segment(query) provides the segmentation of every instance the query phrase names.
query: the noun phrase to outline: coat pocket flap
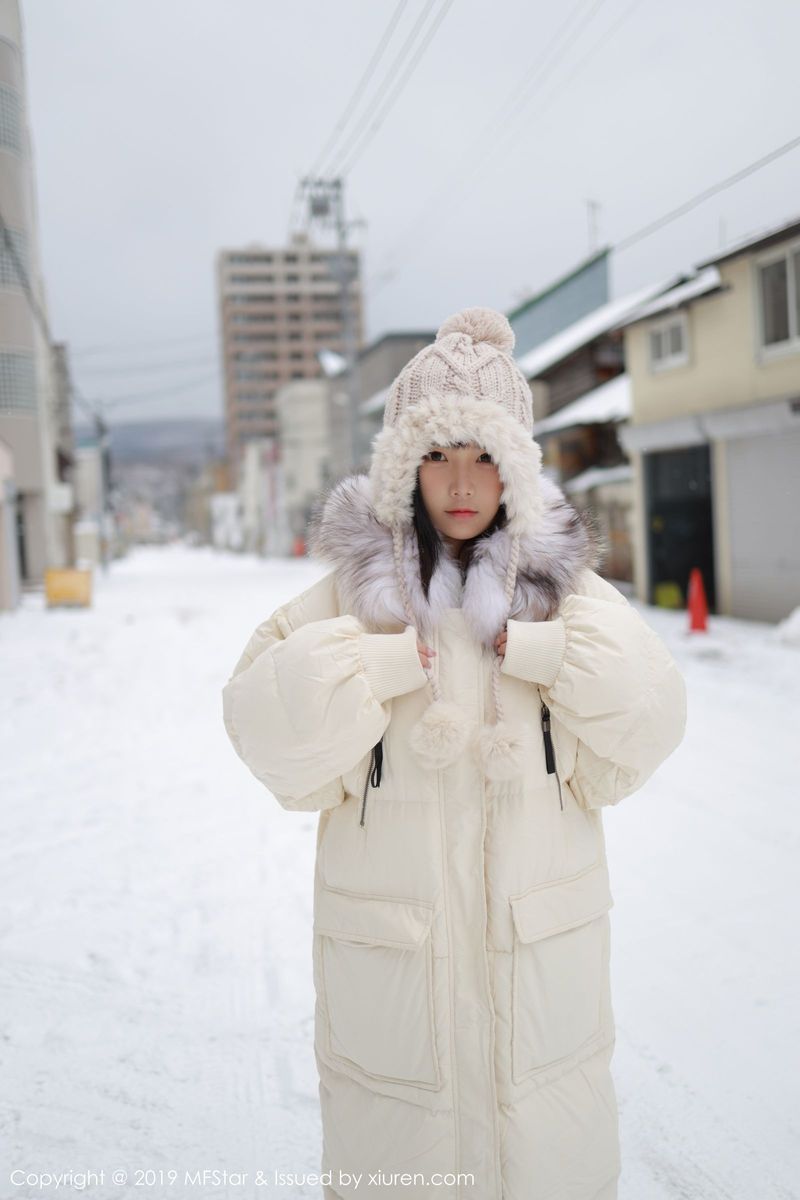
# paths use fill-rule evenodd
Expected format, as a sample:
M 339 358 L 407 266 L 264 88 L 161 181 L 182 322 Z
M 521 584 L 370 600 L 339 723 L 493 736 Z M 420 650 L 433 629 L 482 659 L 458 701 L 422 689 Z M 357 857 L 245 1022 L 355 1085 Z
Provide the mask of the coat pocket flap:
M 430 931 L 434 905 L 419 901 L 382 897 L 333 889 L 323 885 L 319 890 L 316 898 L 314 932 L 343 940 L 402 947 L 419 946 Z
M 608 870 L 604 861 L 576 876 L 540 885 L 520 895 L 509 897 L 518 938 L 526 943 L 581 925 L 609 910 L 614 902 L 610 889 Z

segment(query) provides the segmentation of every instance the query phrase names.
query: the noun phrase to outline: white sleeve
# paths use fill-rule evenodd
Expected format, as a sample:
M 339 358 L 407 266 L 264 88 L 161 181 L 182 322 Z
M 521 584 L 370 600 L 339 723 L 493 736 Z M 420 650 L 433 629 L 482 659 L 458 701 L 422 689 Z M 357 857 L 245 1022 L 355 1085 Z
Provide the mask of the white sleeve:
M 343 799 L 340 777 L 354 767 L 382 737 L 390 718 L 389 700 L 428 683 L 416 646 L 417 636 L 414 626 L 407 626 L 402 634 L 368 634 L 353 615 L 311 621 L 292 629 L 285 605 L 255 631 L 222 692 L 224 725 L 238 755 L 284 807 L 306 811 L 333 806 Z
M 686 723 L 686 691 L 684 679 L 665 643 L 621 593 L 603 581 L 605 587 L 590 595 L 572 593 L 565 597 L 558 618 L 541 622 L 508 621 L 506 650 L 500 671 L 539 684 L 551 713 L 578 738 L 577 762 L 570 784 L 580 803 L 589 808 L 615 804 L 638 789 L 682 740 Z

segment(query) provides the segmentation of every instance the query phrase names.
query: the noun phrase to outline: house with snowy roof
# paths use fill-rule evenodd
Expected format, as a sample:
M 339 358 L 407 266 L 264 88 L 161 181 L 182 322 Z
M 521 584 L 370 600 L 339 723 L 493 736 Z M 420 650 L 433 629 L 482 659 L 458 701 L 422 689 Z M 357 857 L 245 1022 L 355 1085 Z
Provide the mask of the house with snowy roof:
M 618 437 L 619 425 L 629 420 L 631 411 L 630 381 L 625 370 L 623 337 L 614 327 L 642 305 L 656 299 L 684 277 L 675 275 L 638 289 L 618 299 L 609 299 L 608 272 L 609 251 L 604 249 L 508 314 L 516 338 L 515 357 L 532 390 L 534 413 L 534 436 L 542 448 L 544 470 L 557 482 L 577 507 L 591 509 L 601 528 L 606 550 L 602 573 L 618 582 L 633 582 L 633 502 L 630 467 Z
M 655 603 L 677 593 L 685 601 L 690 570 L 700 567 L 711 613 L 778 622 L 800 604 L 800 216 L 749 236 L 697 265 L 693 277 L 648 300 L 619 320 L 610 332 L 622 334 L 630 395 L 630 418 L 618 435 L 630 458 L 635 534 L 633 539 L 635 592 L 641 600 Z

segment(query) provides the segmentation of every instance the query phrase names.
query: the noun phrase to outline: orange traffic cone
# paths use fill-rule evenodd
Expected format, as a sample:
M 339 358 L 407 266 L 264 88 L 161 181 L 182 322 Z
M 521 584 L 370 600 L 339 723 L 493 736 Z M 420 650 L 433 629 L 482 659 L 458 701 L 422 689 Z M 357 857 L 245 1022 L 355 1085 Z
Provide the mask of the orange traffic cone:
M 688 590 L 688 601 L 687 606 L 690 616 L 689 630 L 707 632 L 707 623 L 708 609 L 701 570 L 696 567 L 690 571 Z

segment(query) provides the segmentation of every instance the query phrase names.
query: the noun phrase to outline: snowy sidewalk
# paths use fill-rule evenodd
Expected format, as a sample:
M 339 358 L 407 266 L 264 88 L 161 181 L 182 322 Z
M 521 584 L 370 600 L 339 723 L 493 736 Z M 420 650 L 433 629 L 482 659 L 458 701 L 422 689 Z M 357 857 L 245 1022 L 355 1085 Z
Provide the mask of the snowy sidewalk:
M 320 568 L 305 561 L 259 561 L 200 548 L 140 547 L 96 579 L 93 609 L 45 611 L 42 597 L 27 596 L 20 611 L 0 616 L 0 793 L 2 800 L 0 956 L 2 1197 L 48 1197 L 57 1189 L 10 1185 L 7 1172 L 106 1170 L 106 1185 L 86 1192 L 99 1198 L 161 1197 L 317 1199 L 317 1187 L 241 1186 L 234 1181 L 182 1187 L 184 1171 L 313 1173 L 319 1169 L 320 1130 L 312 1039 L 311 908 L 316 816 L 284 812 L 237 759 L 222 726 L 220 691 L 254 626 L 320 576 Z M 697 653 L 709 643 L 687 638 L 685 614 L 641 609 L 673 648 L 689 685 L 689 726 L 684 743 L 643 790 L 604 814 L 614 893 L 612 971 L 618 1043 L 613 1063 L 621 1110 L 624 1164 L 620 1200 L 786 1200 L 798 1197 L 798 1092 L 791 1067 L 799 1043 L 795 872 L 800 843 L 797 731 L 800 652 L 781 645 L 772 626 L 712 618 L 714 657 Z M 136 1169 L 178 1173 L 179 1183 L 136 1184 Z M 128 1183 L 111 1183 L 114 1169 L 128 1171 Z

